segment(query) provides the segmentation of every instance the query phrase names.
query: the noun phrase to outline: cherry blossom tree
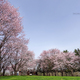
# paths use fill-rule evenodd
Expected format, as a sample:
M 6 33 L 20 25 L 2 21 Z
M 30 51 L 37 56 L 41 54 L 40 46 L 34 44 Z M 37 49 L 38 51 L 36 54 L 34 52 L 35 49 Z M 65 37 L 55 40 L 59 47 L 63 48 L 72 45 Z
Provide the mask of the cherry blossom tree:
M 19 63 L 23 66 L 19 69 L 22 70 L 24 70 L 22 71 L 29 69 L 27 68 L 31 69 L 29 68 L 34 68 L 36 63 L 35 59 L 34 58 L 34 52 L 33 51 L 29 51 L 29 49 L 26 53 L 25 57 L 22 58 L 25 58 L 23 62 L 22 60 L 22 63 Z
M 27 61 L 25 63 L 20 69 L 24 75 L 29 71 L 33 71 L 36 70 L 36 61 L 34 57 L 34 52 L 32 51 L 28 51 L 29 55 L 29 57 Z
M 17 9 L 12 6 L 11 5 L 8 1 L 4 0 L 0 0 L 0 72 L 1 72 L 4 59 L 5 61 L 10 57 L 7 55 L 11 55 L 9 53 L 10 48 L 6 48 L 9 47 L 8 43 L 9 45 L 9 41 L 14 40 L 12 39 L 16 37 L 20 34 L 18 33 L 21 33 L 22 29 L 22 25 L 21 20 L 23 18 L 19 17 L 19 14 L 18 9 Z
M 28 45 L 28 40 L 22 39 L 24 38 L 20 39 L 22 38 L 18 38 L 13 41 L 14 42 L 11 41 L 12 46 L 12 50 L 11 54 L 12 54 L 10 57 L 10 62 L 13 69 L 15 73 L 15 76 L 18 70 L 19 72 L 19 68 L 23 66 L 25 63 L 24 61 L 28 59 L 27 57 L 29 56 L 25 56 L 28 54 L 26 54 L 28 50 L 27 43 Z M 21 63 L 22 63 L 22 64 L 21 65 Z
M 75 56 L 75 53 L 71 52 L 69 52 L 63 56 L 65 56 L 64 63 L 66 64 L 64 64 L 66 69 L 70 70 L 71 72 L 72 77 L 73 75 L 73 70 L 79 69 L 77 68 L 80 67 L 76 64 L 78 64 L 78 60 L 76 59 L 79 57 Z
M 47 76 L 49 71 L 50 72 L 54 69 L 52 68 L 56 65 L 54 65 L 55 55 L 56 54 L 60 53 L 60 50 L 56 49 L 51 49 L 47 51 L 43 51 L 40 56 L 39 67 L 40 65 L 41 70 L 43 70 L 43 72 L 44 76 L 46 71 L 47 72 Z M 52 73 L 53 75 L 53 72 Z M 50 74 L 49 73 L 49 75 L 50 75 Z

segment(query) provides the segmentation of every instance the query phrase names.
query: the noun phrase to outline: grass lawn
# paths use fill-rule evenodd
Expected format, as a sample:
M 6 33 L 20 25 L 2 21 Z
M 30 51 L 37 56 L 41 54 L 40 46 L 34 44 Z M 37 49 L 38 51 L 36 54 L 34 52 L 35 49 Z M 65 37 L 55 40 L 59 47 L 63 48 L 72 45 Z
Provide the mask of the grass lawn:
M 80 80 L 80 77 L 76 77 L 64 76 L 63 77 L 59 76 L 0 76 L 0 80 Z

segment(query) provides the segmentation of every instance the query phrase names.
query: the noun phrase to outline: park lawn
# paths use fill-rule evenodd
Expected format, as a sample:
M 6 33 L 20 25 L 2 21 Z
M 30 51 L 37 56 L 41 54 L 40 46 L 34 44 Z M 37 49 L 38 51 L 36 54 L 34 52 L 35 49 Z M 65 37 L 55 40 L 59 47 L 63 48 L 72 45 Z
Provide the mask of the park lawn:
M 80 77 L 75 77 L 65 76 L 61 77 L 63 76 L 0 76 L 0 80 L 80 80 Z

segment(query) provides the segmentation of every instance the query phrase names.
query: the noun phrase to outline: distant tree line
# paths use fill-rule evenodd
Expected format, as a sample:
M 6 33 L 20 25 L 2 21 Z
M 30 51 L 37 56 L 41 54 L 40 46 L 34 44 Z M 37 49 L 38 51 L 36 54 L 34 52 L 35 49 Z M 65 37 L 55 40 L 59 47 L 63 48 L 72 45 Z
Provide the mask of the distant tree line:
M 69 52 L 68 50 L 64 50 L 62 53 L 60 50 L 56 49 L 49 49 L 51 50 L 44 51 L 42 52 L 39 58 L 38 63 L 38 71 L 42 73 L 43 73 L 44 77 L 46 75 L 44 74 L 51 75 L 48 73 L 52 73 L 52 76 L 54 71 L 56 77 L 56 72 L 61 72 L 62 77 L 63 75 L 63 73 L 64 71 L 67 77 L 67 73 L 69 73 L 73 76 L 74 76 L 73 73 L 77 71 L 80 71 L 80 50 L 79 49 L 75 49 L 74 52 Z

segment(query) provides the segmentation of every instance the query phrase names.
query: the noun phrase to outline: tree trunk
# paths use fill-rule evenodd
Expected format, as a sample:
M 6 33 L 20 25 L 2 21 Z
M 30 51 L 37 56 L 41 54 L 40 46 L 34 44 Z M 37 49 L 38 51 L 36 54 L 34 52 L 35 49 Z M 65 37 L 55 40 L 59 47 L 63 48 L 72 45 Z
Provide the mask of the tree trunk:
M 5 70 L 7 69 L 3 69 L 3 77 L 5 74 Z
M 67 77 L 67 72 L 65 72 L 65 73 Z
M 63 71 L 61 71 L 62 77 L 63 75 Z
M 73 74 L 73 70 L 71 70 L 71 76 L 75 76 Z
M 17 71 L 14 71 L 14 75 L 17 75 Z
M 1 69 L 2 71 L 1 66 L 1 56 L 0 59 L 0 76 L 1 74 Z
M 52 72 L 52 77 L 53 75 L 53 70 Z
M 45 76 L 45 72 L 43 72 L 43 76 Z
M 56 75 L 56 70 L 55 72 L 55 77 Z
M 47 72 L 47 77 L 48 75 L 48 70 Z
M 50 77 L 50 73 L 49 71 L 49 75 Z

